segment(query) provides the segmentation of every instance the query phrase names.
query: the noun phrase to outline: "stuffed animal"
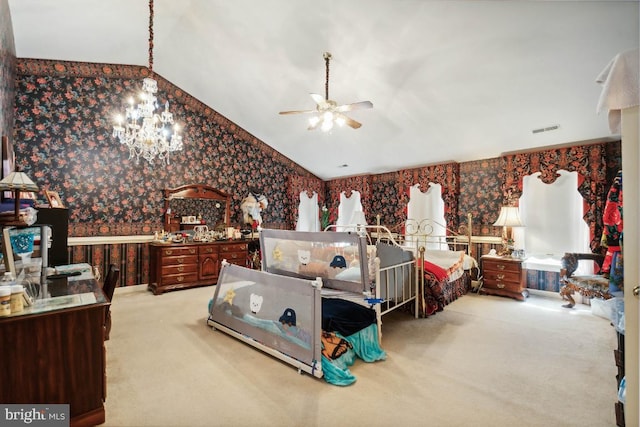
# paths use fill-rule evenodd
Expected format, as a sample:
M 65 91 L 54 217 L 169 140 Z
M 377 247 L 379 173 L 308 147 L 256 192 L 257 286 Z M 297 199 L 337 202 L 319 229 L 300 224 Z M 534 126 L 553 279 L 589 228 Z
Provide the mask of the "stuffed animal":
M 265 196 L 261 194 L 257 194 L 251 191 L 248 196 L 243 199 L 241 203 L 241 210 L 243 214 L 243 220 L 245 224 L 252 224 L 256 223 L 257 227 L 261 227 L 262 221 L 261 212 L 268 206 L 268 202 Z

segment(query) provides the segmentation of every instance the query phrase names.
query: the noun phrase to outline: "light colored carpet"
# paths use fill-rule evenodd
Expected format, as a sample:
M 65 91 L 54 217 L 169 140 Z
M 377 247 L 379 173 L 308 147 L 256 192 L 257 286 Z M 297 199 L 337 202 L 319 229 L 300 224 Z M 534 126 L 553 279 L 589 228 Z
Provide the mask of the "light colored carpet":
M 615 426 L 616 372 L 613 355 L 615 332 L 608 320 L 592 315 L 588 306 L 578 304 L 576 309 L 563 309 L 559 299 L 531 296 L 525 303 L 494 296 L 465 295 L 433 317 L 417 320 L 404 313 L 391 314 L 383 319 L 383 347 L 388 355 L 387 360 L 370 364 L 358 360 L 351 370 L 358 380 L 350 387 L 338 387 L 298 372 L 294 368 L 206 325 L 207 305 L 214 292 L 214 286 L 178 291 L 154 296 L 143 285 L 116 289 L 112 307 L 113 326 L 107 346 L 107 375 L 106 426 L 511 426 Z

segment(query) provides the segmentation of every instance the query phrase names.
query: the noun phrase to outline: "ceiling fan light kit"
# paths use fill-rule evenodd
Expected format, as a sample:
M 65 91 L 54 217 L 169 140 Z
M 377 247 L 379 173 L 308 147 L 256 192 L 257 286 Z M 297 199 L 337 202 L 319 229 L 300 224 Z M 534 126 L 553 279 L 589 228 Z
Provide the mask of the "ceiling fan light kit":
M 332 56 L 328 51 L 323 54 L 325 62 L 326 75 L 325 84 L 325 97 L 312 93 L 310 95 L 316 104 L 316 110 L 305 110 L 283 111 L 278 114 L 282 115 L 297 114 L 304 114 L 309 113 L 314 115 L 309 120 L 309 125 L 308 130 L 313 130 L 319 127 L 322 131 L 327 132 L 333 129 L 334 125 L 343 126 L 346 124 L 355 130 L 359 128 L 363 125 L 342 113 L 359 109 L 364 109 L 373 108 L 373 104 L 369 101 L 363 101 L 349 104 L 339 105 L 334 101 L 329 98 L 329 63 Z

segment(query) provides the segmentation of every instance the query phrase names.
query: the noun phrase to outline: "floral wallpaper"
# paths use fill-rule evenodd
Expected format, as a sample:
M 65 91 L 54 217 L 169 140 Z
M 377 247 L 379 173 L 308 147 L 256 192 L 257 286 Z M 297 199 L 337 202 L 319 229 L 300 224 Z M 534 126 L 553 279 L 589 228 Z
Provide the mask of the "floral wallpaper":
M 473 219 L 473 235 L 494 235 L 499 236 L 501 232 L 501 227 L 496 227 L 492 225 L 497 219 L 502 203 L 501 174 L 503 167 L 503 162 L 501 158 L 494 158 L 460 163 L 460 190 L 458 210 L 458 220 L 460 224 L 465 223 L 467 214 L 471 214 Z
M 265 225 L 279 228 L 288 227 L 290 203 L 287 199 L 287 176 L 294 174 L 314 178 L 310 173 L 158 75 L 154 75 L 159 87 L 158 103 L 170 102 L 175 118 L 183 126 L 185 149 L 173 155 L 168 165 L 150 165 L 142 159 L 139 164 L 129 158 L 128 150 L 112 137 L 113 117 L 124 109 L 124 103 L 130 94 L 137 92 L 142 79 L 150 73 L 145 67 L 23 59 L 18 59 L 17 68 L 15 110 L 15 148 L 17 165 L 36 181 L 42 190 L 57 190 L 70 213 L 70 235 L 75 236 L 110 234 L 148 234 L 162 227 L 163 189 L 194 183 L 208 184 L 232 195 L 231 220 L 233 224 L 241 220 L 240 204 L 250 188 L 260 190 L 269 199 L 269 206 L 263 214 Z
M 373 217 L 372 224 L 377 224 L 377 218 L 379 215 L 380 224 L 394 230 L 401 226 L 406 218 L 406 215 L 398 216 L 399 212 L 397 206 L 400 201 L 397 182 L 398 180 L 398 172 L 389 173 L 374 175 L 371 178 L 371 186 L 372 196 L 370 209 L 371 209 L 370 215 Z

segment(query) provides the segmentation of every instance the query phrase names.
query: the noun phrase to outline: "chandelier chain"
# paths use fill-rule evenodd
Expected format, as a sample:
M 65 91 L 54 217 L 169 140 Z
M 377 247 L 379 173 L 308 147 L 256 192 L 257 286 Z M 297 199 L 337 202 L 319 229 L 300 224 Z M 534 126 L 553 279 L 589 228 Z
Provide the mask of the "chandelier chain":
M 154 4 L 153 0 L 149 0 L 149 46 L 148 50 L 149 56 L 149 65 L 148 67 L 151 74 L 153 74 L 153 57 L 154 37 L 153 28 L 154 8 Z

